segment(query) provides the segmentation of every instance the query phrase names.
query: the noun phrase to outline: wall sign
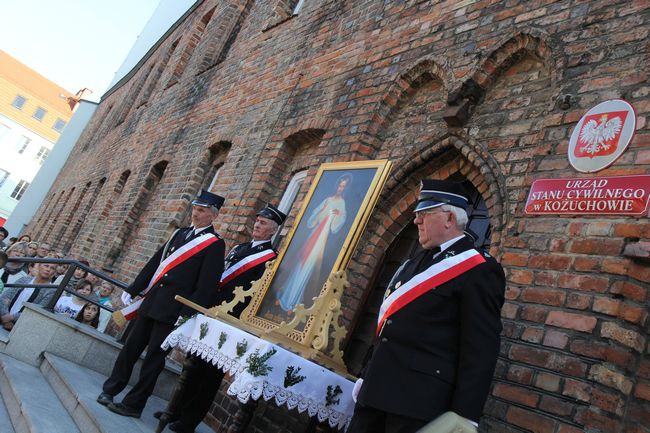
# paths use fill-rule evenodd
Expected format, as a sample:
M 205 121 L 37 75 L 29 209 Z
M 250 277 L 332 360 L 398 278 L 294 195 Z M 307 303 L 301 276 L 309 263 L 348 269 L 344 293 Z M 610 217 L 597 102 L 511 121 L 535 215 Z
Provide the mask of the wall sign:
M 618 215 L 641 216 L 647 214 L 650 195 L 650 175 L 635 175 L 631 176 L 557 179 L 539 179 L 534 181 L 530 191 L 525 208 L 525 213 L 535 215 L 556 215 L 560 214 L 583 215 Z
M 578 171 L 587 173 L 599 171 L 611 165 L 625 150 L 632 139 L 636 128 L 636 115 L 632 106 L 626 101 L 619 99 L 613 99 L 601 103 L 590 109 L 579 121 L 575 127 L 570 138 L 568 149 L 569 162 Z

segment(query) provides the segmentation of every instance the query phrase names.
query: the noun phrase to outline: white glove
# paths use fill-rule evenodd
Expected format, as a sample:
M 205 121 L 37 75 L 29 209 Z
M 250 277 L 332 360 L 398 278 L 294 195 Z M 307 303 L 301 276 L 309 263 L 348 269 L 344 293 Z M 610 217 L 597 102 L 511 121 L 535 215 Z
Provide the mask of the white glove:
M 355 403 L 357 402 L 357 398 L 363 383 L 363 379 L 359 378 L 355 383 L 353 387 L 352 394 L 352 398 Z
M 128 292 L 124 291 L 123 291 L 121 296 L 121 300 L 123 304 L 127 306 L 131 304 L 132 302 L 132 297 Z

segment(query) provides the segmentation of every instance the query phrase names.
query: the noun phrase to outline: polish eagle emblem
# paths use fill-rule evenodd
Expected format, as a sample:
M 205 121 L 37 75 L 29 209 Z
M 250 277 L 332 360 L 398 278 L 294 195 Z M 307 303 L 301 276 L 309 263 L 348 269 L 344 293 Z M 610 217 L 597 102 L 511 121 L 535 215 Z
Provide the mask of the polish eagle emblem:
M 577 144 L 575 148 L 575 156 L 592 158 L 596 156 L 605 156 L 614 153 L 617 147 L 621 132 L 627 113 L 624 111 L 616 112 L 602 113 L 590 116 L 586 118 L 580 131 Z

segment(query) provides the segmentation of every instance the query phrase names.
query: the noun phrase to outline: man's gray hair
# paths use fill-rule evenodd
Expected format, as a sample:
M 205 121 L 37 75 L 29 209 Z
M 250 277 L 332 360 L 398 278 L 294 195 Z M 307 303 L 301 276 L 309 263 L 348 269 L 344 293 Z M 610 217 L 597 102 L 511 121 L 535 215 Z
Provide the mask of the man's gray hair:
M 456 225 L 459 230 L 464 231 L 467 225 L 468 221 L 468 216 L 465 210 L 455 206 L 445 204 L 440 207 L 441 211 L 446 211 L 450 212 L 454 214 L 456 218 Z

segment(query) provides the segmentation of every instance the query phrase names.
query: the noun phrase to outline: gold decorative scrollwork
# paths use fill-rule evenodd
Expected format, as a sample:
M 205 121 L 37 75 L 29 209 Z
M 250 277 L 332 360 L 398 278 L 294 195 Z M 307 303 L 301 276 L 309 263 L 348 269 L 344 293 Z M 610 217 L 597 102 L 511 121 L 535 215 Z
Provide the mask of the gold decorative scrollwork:
M 350 286 L 344 270 L 330 274 L 319 297 L 313 298 L 313 305 L 306 309 L 302 303 L 295 307 L 293 319 L 287 323 L 283 322 L 279 325 L 262 327 L 256 326 L 258 322 L 251 323 L 245 319 L 253 316 L 250 303 L 241 315 L 242 321 L 228 314 L 241 302 L 245 302 L 247 298 L 258 295 L 271 276 L 272 262 L 267 262 L 266 270 L 261 279 L 253 283 L 249 290 L 245 290 L 241 287 L 236 287 L 234 293 L 234 299 L 209 309 L 204 308 L 178 295 L 177 300 L 212 318 L 216 318 L 272 342 L 312 360 L 345 376 L 349 376 L 343 361 L 343 353 L 341 345 L 347 333 L 347 329 L 339 324 L 339 319 L 342 313 L 340 300 L 345 288 Z M 292 338 L 296 331 L 296 327 L 311 320 L 313 324 L 302 343 Z M 332 340 L 331 350 L 327 351 L 331 336 Z

